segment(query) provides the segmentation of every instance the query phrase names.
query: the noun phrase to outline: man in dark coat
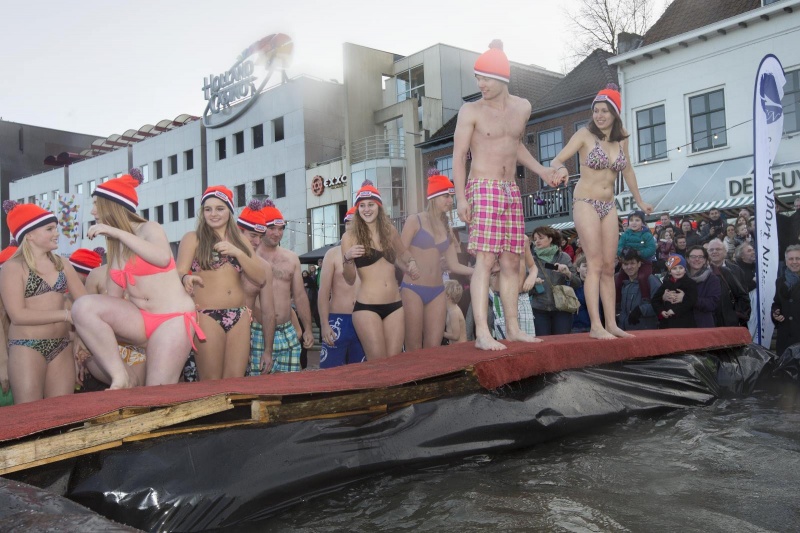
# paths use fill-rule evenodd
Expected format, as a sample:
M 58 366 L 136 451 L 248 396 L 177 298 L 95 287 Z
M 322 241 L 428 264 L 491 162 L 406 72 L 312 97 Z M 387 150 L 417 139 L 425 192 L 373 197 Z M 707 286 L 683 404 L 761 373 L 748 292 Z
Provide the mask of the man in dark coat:
M 795 211 L 791 216 L 779 215 L 777 218 L 779 245 L 779 257 L 785 257 L 785 251 L 788 246 L 795 244 L 800 244 L 800 195 L 794 199 L 794 207 Z
M 721 292 L 720 302 L 715 313 L 715 325 L 720 326 L 746 326 L 750 316 L 751 310 L 750 298 L 742 283 L 744 274 L 739 267 L 726 259 L 727 249 L 720 239 L 712 239 L 707 246 L 709 261 L 713 274 L 719 277 Z
M 800 291 L 800 244 L 787 246 L 785 257 L 786 267 L 782 275 L 776 281 L 776 290 L 772 308 L 772 318 L 777 330 L 777 352 L 779 356 L 790 346 L 800 342 Z

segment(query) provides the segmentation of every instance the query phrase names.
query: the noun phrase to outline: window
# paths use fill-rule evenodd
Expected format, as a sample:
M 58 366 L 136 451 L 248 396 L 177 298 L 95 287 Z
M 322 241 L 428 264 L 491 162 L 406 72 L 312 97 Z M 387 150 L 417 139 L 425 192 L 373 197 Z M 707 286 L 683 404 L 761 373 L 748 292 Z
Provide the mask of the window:
M 236 185 L 234 189 L 236 207 L 240 207 L 246 205 L 247 201 L 246 196 L 246 189 L 244 184 L 240 185 Z
M 550 161 L 560 152 L 563 146 L 563 134 L 561 128 L 544 131 L 539 133 L 539 162 L 545 166 L 549 166 Z
M 515 173 L 515 177 L 518 179 L 524 179 L 525 177 L 525 167 L 522 165 L 517 165 L 516 168 Z
M 800 130 L 800 110 L 797 109 L 800 104 L 800 70 L 796 70 L 791 72 L 786 73 L 786 83 L 784 87 L 784 95 L 782 102 L 784 117 L 784 133 L 792 133 Z
M 106 183 L 110 178 L 107 176 L 100 178 L 100 183 Z
M 154 162 L 154 167 L 155 179 L 157 180 L 162 179 L 163 175 L 163 169 L 162 160 L 158 160 Z
M 90 194 L 94 193 L 96 187 L 96 183 L 95 180 L 91 180 L 90 182 L 89 180 L 89 192 Z
M 690 121 L 692 140 L 692 151 L 697 152 L 728 145 L 727 143 L 724 97 L 724 91 L 722 89 L 689 98 Z
M 150 210 L 148 209 L 142 209 L 140 212 L 140 216 L 145 219 L 148 220 L 149 220 L 150 216 Z
M 37 203 L 37 199 L 36 196 L 30 196 L 28 200 L 28 203 L 31 204 L 35 204 Z
M 235 146 L 235 153 L 240 154 L 244 152 L 244 132 L 240 131 L 233 135 Z
M 170 205 L 170 221 L 174 222 L 179 220 L 179 202 L 175 201 L 177 202 L 171 202 Z
M 192 170 L 193 168 L 193 150 L 191 149 L 184 151 L 185 170 Z
M 283 141 L 285 136 L 284 127 L 284 117 L 280 117 L 272 120 L 273 130 L 273 138 L 274 142 Z
M 581 120 L 583 121 L 576 122 L 574 127 L 576 132 L 585 127 L 589 124 L 590 120 Z M 576 163 L 575 167 L 578 172 L 580 171 L 581 163 L 580 158 L 580 154 L 576 152 L 575 159 L 575 163 Z
M 185 205 L 186 217 L 190 219 L 191 218 L 195 217 L 195 202 L 194 198 L 187 198 L 185 201 Z
M 75 185 L 75 194 L 83 194 L 83 184 L 81 183 Z
M 436 168 L 438 173 L 447 177 L 452 180 L 452 165 L 453 159 L 452 155 L 441 158 L 435 159 Z
M 420 65 L 400 73 L 396 76 L 397 98 L 397 102 L 401 102 L 413 98 L 425 96 L 424 85 L 424 67 Z
M 339 239 L 339 208 L 338 204 L 332 204 L 310 210 L 312 248 L 316 249 L 328 244 L 336 243 Z
M 263 124 L 256 125 L 252 129 L 252 136 L 253 148 L 259 148 L 264 145 Z
M 637 126 L 637 138 L 639 154 L 639 161 L 644 162 L 659 159 L 666 158 L 667 154 L 666 132 L 665 119 L 665 109 L 664 105 L 654 107 L 636 112 Z
M 49 201 L 49 197 L 48 193 L 42 193 L 41 196 L 41 200 L 42 204 L 44 204 Z
M 149 164 L 145 164 L 140 167 L 142 174 L 143 178 L 143 182 L 141 183 L 145 183 L 149 182 Z
M 265 189 L 265 181 L 264 179 L 260 179 L 253 182 L 254 188 L 254 194 L 258 195 L 262 195 L 266 194 Z
M 169 156 L 169 171 L 170 175 L 174 175 L 177 174 L 178 170 L 178 158 L 176 153 L 175 155 L 173 155 Z
M 114 174 L 114 178 L 118 178 L 125 174 L 123 172 L 119 172 Z M 102 182 L 109 181 L 107 180 L 111 178 L 109 177 L 104 177 Z
M 160 225 L 164 223 L 164 207 L 165 206 L 161 205 L 155 207 L 156 223 L 157 221 Z
M 221 138 L 216 141 L 217 149 L 217 160 L 223 160 L 227 158 L 226 149 L 226 138 Z
M 285 174 L 280 174 L 275 176 L 274 177 L 274 190 L 276 198 L 282 198 L 286 196 Z

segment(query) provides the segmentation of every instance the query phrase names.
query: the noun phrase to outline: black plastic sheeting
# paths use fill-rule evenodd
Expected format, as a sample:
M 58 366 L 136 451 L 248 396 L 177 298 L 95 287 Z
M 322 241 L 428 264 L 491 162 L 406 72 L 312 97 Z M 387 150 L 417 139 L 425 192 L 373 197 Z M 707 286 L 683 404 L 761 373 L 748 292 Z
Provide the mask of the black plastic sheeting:
M 345 484 L 397 466 L 421 465 L 475 454 L 518 449 L 637 414 L 708 404 L 718 397 L 750 394 L 760 379 L 772 371 L 774 354 L 754 345 L 742 348 L 633 361 L 539 376 L 497 390 L 416 404 L 379 417 L 363 415 L 244 429 L 234 429 L 147 441 L 100 453 L 77 462 L 68 497 L 112 519 L 149 531 L 198 531 L 232 526 L 242 522 L 260 520 L 294 503 L 337 489 Z

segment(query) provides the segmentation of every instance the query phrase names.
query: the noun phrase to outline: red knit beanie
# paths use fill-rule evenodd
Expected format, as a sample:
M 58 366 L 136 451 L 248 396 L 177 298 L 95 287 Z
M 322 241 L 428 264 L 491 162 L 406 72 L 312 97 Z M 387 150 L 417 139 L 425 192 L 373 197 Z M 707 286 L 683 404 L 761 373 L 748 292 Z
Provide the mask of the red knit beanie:
M 102 257 L 106 251 L 102 248 L 98 248 L 91 250 L 85 248 L 81 248 L 72 253 L 69 258 L 70 264 L 74 267 L 77 272 L 84 274 L 88 274 L 95 268 L 101 266 L 102 262 Z
M 278 226 L 285 226 L 285 221 L 282 214 L 271 199 L 268 198 L 263 202 L 264 206 L 261 211 L 265 217 L 265 225 L 269 226 L 273 225 Z
M 615 110 L 617 115 L 621 115 L 620 108 L 621 110 L 621 95 L 619 91 L 619 87 L 613 83 L 609 83 L 604 90 L 599 91 L 592 103 L 592 110 L 596 102 L 606 102 Z
M 503 51 L 503 44 L 501 40 L 495 39 L 489 44 L 489 50 L 479 56 L 474 65 L 474 74 L 499 80 L 506 83 L 510 82 L 510 64 L 506 55 Z
M 17 242 L 12 239 L 9 244 L 9 246 L 0 251 L 0 266 L 13 256 L 16 252 L 18 248 Z
M 117 178 L 111 179 L 98 185 L 92 195 L 106 199 L 121 205 L 130 211 L 135 213 L 138 206 L 138 196 L 135 189 L 143 180 L 141 172 L 138 168 L 130 169 L 130 173 Z
M 378 190 L 370 180 L 366 180 L 362 183 L 362 187 L 357 191 L 354 206 L 358 206 L 359 202 L 366 199 L 373 199 L 382 206 L 382 202 L 380 194 Z
M 266 231 L 266 218 L 264 214 L 261 210 L 263 205 L 259 199 L 252 199 L 242 211 L 237 220 L 237 225 L 246 230 L 252 231 L 263 235 Z
M 346 213 L 344 218 L 344 222 L 347 222 L 352 220 L 354 215 L 355 215 L 356 210 L 356 206 L 352 206 L 352 207 L 348 209 Z
M 429 175 L 428 179 L 427 194 L 427 199 L 430 200 L 438 196 L 455 194 L 454 184 L 446 176 L 436 174 L 432 175 Z
M 201 207 L 208 198 L 216 198 L 224 202 L 229 208 L 232 213 L 234 212 L 233 199 L 233 192 L 224 186 L 211 186 L 206 189 L 201 198 Z
M 58 222 L 56 216 L 52 213 L 35 204 L 20 204 L 10 200 L 3 201 L 2 207 L 7 214 L 7 222 L 11 236 L 19 243 L 21 243 L 26 234 L 35 229 L 45 226 L 49 224 Z

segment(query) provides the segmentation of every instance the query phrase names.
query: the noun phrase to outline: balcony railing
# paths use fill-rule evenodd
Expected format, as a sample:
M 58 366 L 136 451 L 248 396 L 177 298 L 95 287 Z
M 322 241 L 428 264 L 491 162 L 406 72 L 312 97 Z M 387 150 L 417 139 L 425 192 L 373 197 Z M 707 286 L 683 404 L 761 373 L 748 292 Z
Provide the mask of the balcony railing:
M 571 215 L 572 202 L 574 187 L 578 180 L 579 175 L 571 176 L 566 186 L 555 189 L 542 190 L 532 194 L 527 194 L 523 196 L 523 211 L 525 220 L 532 220 L 554 218 Z
M 401 159 L 405 158 L 405 145 L 403 136 L 379 135 L 375 135 L 357 140 L 352 143 L 351 154 L 351 159 L 352 163 L 356 163 L 367 160 L 386 158 L 397 158 Z

